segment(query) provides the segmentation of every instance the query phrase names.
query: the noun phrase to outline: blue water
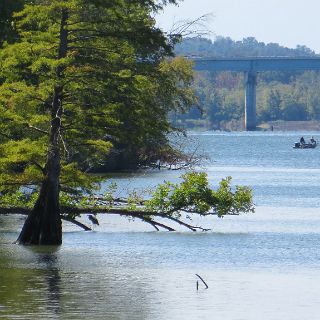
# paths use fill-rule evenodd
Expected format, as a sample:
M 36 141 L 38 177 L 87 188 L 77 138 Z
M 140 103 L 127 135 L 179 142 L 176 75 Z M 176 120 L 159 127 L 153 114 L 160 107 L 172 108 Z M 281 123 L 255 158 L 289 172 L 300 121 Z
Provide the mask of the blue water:
M 320 201 L 320 148 L 312 149 L 294 149 L 293 145 L 303 134 L 306 138 L 312 136 L 320 142 L 320 134 L 316 132 L 272 133 L 247 132 L 235 133 L 218 133 L 206 132 L 204 133 L 190 133 L 190 144 L 198 148 L 200 153 L 207 156 L 208 160 L 199 169 L 208 173 L 212 186 L 216 185 L 221 178 L 232 175 L 234 184 L 241 184 L 251 186 L 255 193 L 255 203 L 260 206 L 320 207 Z M 121 175 L 114 179 L 122 190 L 132 190 L 136 188 L 152 188 L 164 180 L 177 181 L 182 172 L 159 172 L 155 170 L 151 172 L 142 172 L 133 174 Z
M 221 178 L 231 175 L 234 183 L 253 187 L 256 213 L 233 217 L 202 219 L 195 219 L 194 223 L 213 228 L 209 233 L 192 233 L 181 228 L 176 233 L 158 232 L 138 221 L 132 221 L 116 216 L 99 216 L 100 226 L 93 232 L 85 233 L 68 224 L 64 225 L 64 244 L 59 248 L 37 248 L 12 245 L 23 222 L 24 217 L 0 216 L 0 319 L 203 319 L 248 320 L 319 319 L 320 305 L 320 147 L 312 150 L 296 150 L 291 147 L 303 134 L 307 138 L 312 135 L 320 142 L 320 133 L 246 133 L 207 133 L 191 133 L 189 145 L 198 146 L 200 151 L 207 154 L 210 159 L 197 169 L 208 173 L 211 185 L 215 187 Z M 103 191 L 111 181 L 116 181 L 120 189 L 119 194 L 124 194 L 130 190 L 150 189 L 163 180 L 178 181 L 182 172 L 154 170 L 128 174 L 120 174 L 103 184 Z M 209 285 L 209 290 L 200 284 L 200 289 L 196 290 L 196 273 L 200 274 Z M 83 216 L 84 223 L 89 221 Z

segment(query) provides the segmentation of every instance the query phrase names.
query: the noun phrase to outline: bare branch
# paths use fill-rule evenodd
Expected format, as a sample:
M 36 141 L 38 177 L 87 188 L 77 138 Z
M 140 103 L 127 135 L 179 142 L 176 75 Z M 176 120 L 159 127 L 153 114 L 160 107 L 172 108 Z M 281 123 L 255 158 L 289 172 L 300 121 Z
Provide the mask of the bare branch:
M 1 208 L 0 206 L 0 215 L 19 214 L 24 215 L 28 215 L 31 211 L 31 209 L 19 207 L 13 208 Z M 72 223 L 80 227 L 86 231 L 90 231 L 92 230 L 91 228 L 76 220 L 72 218 L 65 215 L 61 215 L 61 219 Z
M 159 231 L 159 229 L 156 224 L 152 221 L 151 220 L 143 219 L 143 221 L 152 225 L 156 230 L 157 231 Z
M 176 218 L 169 216 L 161 214 L 156 215 L 170 220 L 171 220 L 195 232 L 197 229 L 203 231 L 209 231 L 212 229 L 208 229 L 197 226 L 194 226 L 186 223 Z
M 168 151 L 159 155 L 159 159 L 157 163 L 153 164 L 153 167 L 167 169 L 172 170 L 191 169 L 196 166 L 200 166 L 204 161 L 209 158 L 205 155 L 205 150 L 200 150 L 199 151 L 200 147 L 199 143 L 189 137 L 188 139 L 177 139 L 174 141 L 172 141 L 172 148 Z
M 176 230 L 168 226 L 161 223 L 155 221 L 149 218 L 143 218 L 142 220 L 147 223 L 151 224 L 158 232 L 159 230 L 158 226 L 163 228 L 169 231 L 174 231 Z
M 61 140 L 64 150 L 64 154 L 65 158 L 67 158 L 68 160 L 70 153 L 66 146 L 66 143 L 63 138 L 61 134 L 59 134 L 59 136 Z
M 151 217 L 158 217 L 171 220 L 195 232 L 196 230 L 206 231 L 211 230 L 200 227 L 191 225 L 184 222 L 176 218 L 169 216 L 160 213 L 130 210 L 119 209 L 115 208 L 81 208 L 61 207 L 61 218 L 65 220 L 73 223 L 84 228 L 79 221 L 71 218 L 66 218 L 68 214 L 74 214 L 78 215 L 91 213 L 92 214 L 104 214 L 117 215 L 131 217 L 139 219 L 151 225 L 158 231 L 160 227 L 165 229 L 169 231 L 175 231 L 175 229 L 167 225 L 153 220 Z M 19 207 L 5 208 L 0 208 L 0 214 L 30 214 L 31 209 Z
M 89 227 L 76 220 L 71 218 L 67 216 L 61 216 L 61 219 L 72 223 L 80 227 L 86 231 L 91 231 L 93 230 Z
M 196 275 L 203 283 L 206 287 L 207 290 L 209 288 L 207 284 L 204 280 L 200 275 L 196 274 Z
M 208 36 L 211 32 L 207 27 L 207 23 L 210 17 L 211 18 L 212 18 L 212 14 L 210 12 L 209 14 L 205 14 L 195 19 L 191 19 L 179 21 L 173 24 L 169 32 L 168 31 L 168 36 L 172 38 L 176 38 L 195 37 Z
M 26 126 L 31 129 L 41 133 L 43 133 L 47 135 L 49 135 L 49 132 L 36 127 L 31 125 L 27 123 Z

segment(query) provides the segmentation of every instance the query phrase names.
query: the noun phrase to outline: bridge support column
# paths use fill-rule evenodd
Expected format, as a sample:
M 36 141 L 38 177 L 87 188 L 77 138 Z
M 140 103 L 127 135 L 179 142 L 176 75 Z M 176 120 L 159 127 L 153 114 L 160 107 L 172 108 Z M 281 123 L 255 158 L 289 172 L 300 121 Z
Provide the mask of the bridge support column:
M 252 131 L 256 130 L 256 91 L 257 77 L 257 73 L 253 71 L 250 71 L 246 73 L 246 85 L 245 106 L 245 129 L 248 131 Z

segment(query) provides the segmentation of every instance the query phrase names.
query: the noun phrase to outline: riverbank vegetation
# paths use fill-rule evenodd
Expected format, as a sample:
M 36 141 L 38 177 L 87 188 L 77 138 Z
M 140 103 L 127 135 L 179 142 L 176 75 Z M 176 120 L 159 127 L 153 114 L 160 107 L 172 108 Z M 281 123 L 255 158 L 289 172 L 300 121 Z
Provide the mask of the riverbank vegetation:
M 286 121 L 297 121 L 320 120 L 320 96 L 319 92 L 320 74 L 312 71 L 302 72 L 266 72 L 258 74 L 257 97 L 257 122 L 262 123 L 279 120 Z M 243 129 L 245 80 L 243 73 L 227 72 L 201 72 L 195 76 L 195 89 L 202 108 L 202 113 L 195 107 L 187 114 L 174 117 L 175 124 L 192 127 L 200 124 L 212 129 Z M 229 38 L 218 37 L 214 42 L 208 39 L 186 39 L 176 46 L 176 54 L 195 57 L 218 57 L 216 58 L 281 56 L 294 57 L 313 57 L 317 56 L 312 50 L 304 46 L 298 46 L 294 49 L 283 47 L 276 43 L 266 44 L 258 41 L 254 38 L 246 38 L 241 41 L 234 41 Z
M 176 131 L 167 118 L 169 113 L 184 112 L 197 101 L 191 85 L 193 78 L 192 63 L 183 58 L 173 58 L 173 46 L 182 38 L 180 34 L 166 35 L 156 27 L 152 16 L 166 4 L 174 1 L 117 0 L 112 3 L 94 0 L 86 1 L 78 0 L 26 1 L 22 10 L 5 17 L 0 21 L 9 31 L 1 35 L 0 66 L 0 188 L 2 212 L 29 212 L 28 217 L 16 243 L 23 244 L 60 244 L 62 240 L 61 213 L 67 219 L 74 221 L 76 215 L 86 212 L 95 213 L 99 212 L 114 213 L 139 218 L 158 228 L 173 229 L 154 218 L 168 219 L 187 226 L 182 220 L 181 211 L 202 215 L 215 214 L 221 215 L 253 211 L 251 189 L 238 188 L 232 193 L 229 179 L 223 180 L 218 191 L 210 190 L 205 174 L 190 173 L 183 177 L 180 185 L 167 184 L 161 185 L 149 199 L 114 199 L 107 194 L 98 199 L 93 195 L 98 189 L 102 176 L 89 174 L 96 168 L 103 168 L 112 156 L 119 165 L 136 167 L 138 162 L 152 163 L 162 153 L 176 152 L 170 144 L 168 134 Z

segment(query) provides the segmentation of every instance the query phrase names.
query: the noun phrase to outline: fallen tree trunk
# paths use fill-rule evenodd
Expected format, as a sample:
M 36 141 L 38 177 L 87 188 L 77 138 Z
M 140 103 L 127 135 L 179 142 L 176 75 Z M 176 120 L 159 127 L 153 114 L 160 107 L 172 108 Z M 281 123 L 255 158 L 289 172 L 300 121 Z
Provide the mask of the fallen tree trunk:
M 28 215 L 31 213 L 31 209 L 23 208 L 0 208 L 0 215 L 15 215 L 19 214 L 24 215 Z M 84 224 L 73 218 L 69 217 L 65 215 L 61 215 L 61 218 L 62 220 L 70 222 L 78 226 L 84 230 L 87 231 L 91 231 L 92 229 Z
M 106 208 L 65 208 L 61 207 L 61 219 L 72 223 L 80 227 L 86 231 L 90 231 L 92 229 L 85 225 L 69 215 L 75 216 L 74 215 L 78 216 L 84 214 L 100 214 L 117 215 L 140 219 L 141 220 L 151 225 L 159 232 L 159 227 L 169 231 L 176 231 L 172 227 L 154 220 L 154 217 L 157 217 L 168 220 L 185 227 L 195 232 L 196 230 L 205 231 L 210 231 L 210 229 L 192 225 L 172 216 L 167 215 L 162 213 L 133 210 L 132 211 L 128 210 L 113 208 L 112 209 Z M 10 208 L 0 208 L 0 215 L 20 214 L 27 215 L 33 210 L 21 207 Z

